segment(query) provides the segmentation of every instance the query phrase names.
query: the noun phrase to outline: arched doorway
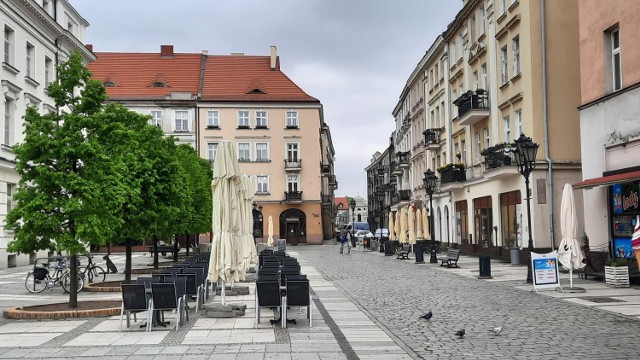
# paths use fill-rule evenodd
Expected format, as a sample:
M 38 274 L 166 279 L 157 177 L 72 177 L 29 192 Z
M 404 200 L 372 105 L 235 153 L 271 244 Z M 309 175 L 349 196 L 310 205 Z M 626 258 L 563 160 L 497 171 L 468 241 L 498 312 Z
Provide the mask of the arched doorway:
M 289 244 L 296 245 L 299 243 L 306 243 L 306 216 L 304 212 L 298 209 L 287 209 L 281 213 L 279 218 L 280 230 L 280 238 L 285 238 L 288 245 Z
M 450 244 L 450 222 L 449 211 L 448 206 L 445 205 L 445 218 L 446 226 L 447 242 L 448 247 Z
M 254 242 L 256 238 L 263 238 L 263 230 L 264 226 L 263 221 L 263 214 L 259 211 L 257 209 L 253 209 L 252 211 L 253 219 L 253 232 Z

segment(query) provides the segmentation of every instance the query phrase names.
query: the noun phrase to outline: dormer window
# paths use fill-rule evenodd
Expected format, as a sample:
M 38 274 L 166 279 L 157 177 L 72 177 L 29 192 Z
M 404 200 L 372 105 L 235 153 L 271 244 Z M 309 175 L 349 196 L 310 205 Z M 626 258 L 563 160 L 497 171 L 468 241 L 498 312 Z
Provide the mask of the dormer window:
M 104 86 L 107 87 L 116 87 L 116 84 L 114 82 L 110 81 L 106 81 L 105 83 L 104 81 Z
M 153 87 L 166 87 L 166 86 L 163 82 L 157 81 L 152 84 Z
M 252 90 L 247 94 L 266 94 L 265 92 L 260 89 L 256 88 Z

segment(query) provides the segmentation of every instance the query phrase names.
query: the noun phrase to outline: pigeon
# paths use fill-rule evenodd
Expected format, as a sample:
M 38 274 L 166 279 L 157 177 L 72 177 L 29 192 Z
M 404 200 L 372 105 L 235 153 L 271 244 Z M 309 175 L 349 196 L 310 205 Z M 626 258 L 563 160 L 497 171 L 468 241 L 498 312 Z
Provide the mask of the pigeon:
M 458 330 L 455 334 L 455 335 L 460 337 L 461 339 L 465 334 L 465 329 L 460 329 L 462 330 Z
M 433 315 L 431 310 L 426 313 L 420 316 L 421 319 L 430 320 Z
M 491 330 L 490 331 L 495 335 L 499 335 L 502 331 L 502 326 L 497 326 L 499 327 L 496 327 Z

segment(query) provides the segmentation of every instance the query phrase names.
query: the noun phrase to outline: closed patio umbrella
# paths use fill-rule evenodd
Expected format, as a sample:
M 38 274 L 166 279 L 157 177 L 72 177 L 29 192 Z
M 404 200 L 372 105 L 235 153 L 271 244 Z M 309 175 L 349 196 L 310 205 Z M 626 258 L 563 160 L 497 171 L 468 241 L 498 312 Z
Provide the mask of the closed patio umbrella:
M 388 225 L 389 233 L 389 241 L 395 241 L 395 229 L 394 218 L 394 214 L 393 212 L 389 212 L 389 221 Z
M 431 237 L 429 220 L 429 216 L 427 211 L 425 210 L 422 214 L 422 221 L 423 225 L 424 237 L 426 239 L 430 239 Z
M 240 258 L 238 276 L 240 280 L 245 280 L 246 274 L 249 271 L 250 267 L 257 264 L 257 253 L 253 236 L 253 208 L 252 204 L 255 191 L 254 192 L 255 186 L 251 177 L 247 175 L 242 175 L 242 192 L 241 205 L 242 210 L 241 223 L 241 235 L 240 239 L 241 245 L 239 254 Z
M 400 243 L 407 243 L 407 233 L 406 235 L 407 227 L 407 213 L 405 209 L 406 208 L 401 208 L 400 211 L 400 231 L 398 235 L 398 240 L 399 238 Z
M 267 245 L 269 246 L 273 246 L 274 242 L 273 233 L 273 222 L 272 215 L 269 215 L 268 220 L 268 232 Z
M 424 238 L 423 233 L 422 210 L 419 208 L 417 209 L 416 210 L 415 216 L 416 230 L 416 238 L 421 240 Z
M 568 183 L 564 186 L 562 196 L 560 214 L 562 239 L 558 249 L 558 259 L 565 268 L 569 269 L 570 279 L 570 288 L 573 288 L 573 269 L 579 269 L 585 266 L 582 262 L 584 257 L 580 248 L 580 244 L 577 238 L 577 226 L 578 226 L 572 186 Z
M 401 208 L 398 208 L 395 215 L 395 237 L 394 241 L 400 241 L 400 237 L 401 219 Z
M 414 244 L 416 243 L 415 218 L 416 213 L 415 212 L 415 206 L 411 205 L 408 209 L 407 215 L 408 221 L 408 237 L 407 242 L 410 244 Z

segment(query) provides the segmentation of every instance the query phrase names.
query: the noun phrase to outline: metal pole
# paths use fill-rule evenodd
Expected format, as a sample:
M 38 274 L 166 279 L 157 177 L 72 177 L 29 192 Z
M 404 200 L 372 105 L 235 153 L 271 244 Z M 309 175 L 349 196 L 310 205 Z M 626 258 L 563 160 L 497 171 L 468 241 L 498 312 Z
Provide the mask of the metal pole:
M 530 169 L 527 168 L 525 172 L 525 178 L 527 201 L 528 228 L 528 242 L 529 258 L 527 262 L 527 283 L 533 283 L 532 277 L 531 254 L 533 251 L 532 229 L 531 226 L 531 215 L 530 200 L 531 196 L 529 182 Z
M 430 200 L 429 198 L 430 208 L 430 226 L 429 224 L 431 235 L 431 246 L 430 263 L 437 263 L 436 251 L 435 236 L 433 217 L 433 213 L 432 200 L 433 191 L 429 191 Z

